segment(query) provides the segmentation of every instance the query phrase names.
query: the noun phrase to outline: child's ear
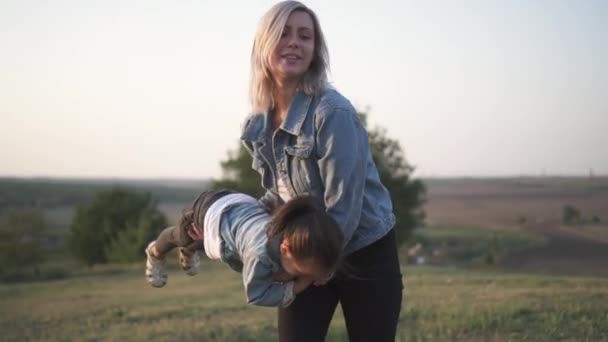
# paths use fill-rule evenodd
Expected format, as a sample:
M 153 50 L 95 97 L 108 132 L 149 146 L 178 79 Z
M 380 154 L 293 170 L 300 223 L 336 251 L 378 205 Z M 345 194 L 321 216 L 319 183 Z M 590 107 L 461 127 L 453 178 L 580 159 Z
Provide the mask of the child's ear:
M 283 241 L 280 245 L 280 253 L 284 255 L 286 255 L 290 254 L 290 247 L 288 242 L 287 241 Z

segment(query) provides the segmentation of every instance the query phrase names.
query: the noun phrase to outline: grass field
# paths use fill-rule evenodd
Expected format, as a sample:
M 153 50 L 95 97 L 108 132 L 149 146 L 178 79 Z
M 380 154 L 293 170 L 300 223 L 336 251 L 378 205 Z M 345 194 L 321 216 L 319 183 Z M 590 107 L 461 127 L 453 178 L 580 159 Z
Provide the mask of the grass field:
M 150 288 L 145 281 L 141 265 L 94 269 L 80 276 L 57 281 L 24 284 L 0 285 L 0 329 L 3 341 L 50 340 L 110 341 L 187 340 L 218 341 L 276 341 L 275 309 L 245 305 L 240 276 L 219 263 L 204 263 L 204 273 L 192 278 L 175 271 L 170 272 L 169 284 L 163 289 Z M 608 340 L 608 278 L 563 277 L 471 271 L 451 268 L 421 267 L 403 268 L 405 275 L 405 293 L 397 341 L 444 341 L 451 340 L 474 341 L 549 341 L 562 340 L 593 341 Z M 339 310 L 326 340 L 331 341 L 347 341 L 347 336 Z
M 401 250 L 405 289 L 397 341 L 608 341 L 608 177 L 595 179 L 573 178 L 537 178 L 428 180 L 427 226 L 414 232 L 411 240 Z M 0 284 L 0 341 L 7 341 L 145 341 L 149 340 L 260 341 L 276 341 L 276 310 L 246 305 L 239 275 L 221 264 L 205 262 L 203 273 L 191 279 L 175 269 L 170 273 L 170 283 L 163 289 L 151 289 L 144 280 L 142 265 L 110 265 L 82 270 L 66 253 L 58 251 L 39 271 L 41 275 L 23 279 L 63 278 L 59 280 L 26 283 Z M 66 232 L 74 211 L 74 207 L 58 207 L 45 211 L 58 236 Z M 587 221 L 574 225 L 565 225 L 560 221 L 564 205 L 576 206 Z M 328 336 L 327 341 L 348 341 L 339 307 Z M 417 242 L 421 243 L 426 266 L 407 265 L 407 248 Z M 175 223 L 186 202 L 160 202 L 160 209 Z M 595 216 L 601 219 L 592 225 L 588 219 Z

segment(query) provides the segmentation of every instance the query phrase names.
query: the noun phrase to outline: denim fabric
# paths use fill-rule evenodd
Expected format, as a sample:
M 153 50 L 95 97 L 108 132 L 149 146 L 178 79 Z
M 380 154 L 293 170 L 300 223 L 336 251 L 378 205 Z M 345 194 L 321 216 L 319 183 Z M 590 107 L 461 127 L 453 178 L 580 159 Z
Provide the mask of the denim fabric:
M 278 283 L 273 281 L 273 274 L 282 271 L 279 257 L 278 246 L 266 236 L 267 227 L 270 222 L 270 215 L 254 200 L 225 204 L 220 208 L 210 207 L 210 210 L 217 210 L 221 211 L 220 234 L 222 242 L 221 251 L 221 259 L 237 272 L 242 272 L 243 282 L 248 303 L 263 306 L 283 306 L 286 302 L 285 297 L 290 295 L 285 293 L 289 283 Z
M 328 89 L 319 96 L 309 96 L 301 92 L 295 93 L 286 118 L 277 131 L 272 132 L 271 113 L 253 114 L 248 117 L 243 126 L 241 139 L 253 158 L 252 167 L 260 173 L 266 193 L 259 201 L 270 211 L 283 203 L 277 193 L 277 179 L 281 177 L 291 196 L 308 193 L 312 195 L 342 227 L 346 239 L 345 254 L 349 254 L 382 238 L 394 226 L 395 220 L 390 195 L 382 184 L 370 150 L 367 133 L 351 103 L 334 89 Z

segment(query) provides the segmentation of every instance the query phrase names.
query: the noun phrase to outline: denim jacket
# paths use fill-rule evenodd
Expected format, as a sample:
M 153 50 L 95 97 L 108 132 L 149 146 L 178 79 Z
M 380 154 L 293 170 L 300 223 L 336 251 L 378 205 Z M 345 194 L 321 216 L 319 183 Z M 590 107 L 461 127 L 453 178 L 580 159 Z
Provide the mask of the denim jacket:
M 308 193 L 319 201 L 342 228 L 346 239 L 345 254 L 349 254 L 374 242 L 382 237 L 394 226 L 395 218 L 389 193 L 382 184 L 370 150 L 367 133 L 351 103 L 334 89 L 327 89 L 319 96 L 309 96 L 301 92 L 295 94 L 283 124 L 273 133 L 270 114 L 266 113 L 249 115 L 242 128 L 242 142 L 253 158 L 252 166 L 261 176 L 266 193 L 260 200 L 265 207 L 272 209 L 283 203 L 278 195 L 277 180 L 279 176 L 292 196 Z
M 218 226 L 220 241 L 220 259 L 236 271 L 242 273 L 243 283 L 248 304 L 264 306 L 287 306 L 294 300 L 293 287 L 293 281 L 282 283 L 273 281 L 273 275 L 281 271 L 279 247 L 281 240 L 274 238 L 269 240 L 266 233 L 271 217 L 253 197 L 249 201 L 241 198 L 248 195 L 229 194 L 218 198 L 209 207 L 205 215 L 205 232 L 208 233 L 208 223 Z M 231 201 L 230 197 L 241 196 Z M 214 216 L 218 218 L 214 220 L 208 220 Z

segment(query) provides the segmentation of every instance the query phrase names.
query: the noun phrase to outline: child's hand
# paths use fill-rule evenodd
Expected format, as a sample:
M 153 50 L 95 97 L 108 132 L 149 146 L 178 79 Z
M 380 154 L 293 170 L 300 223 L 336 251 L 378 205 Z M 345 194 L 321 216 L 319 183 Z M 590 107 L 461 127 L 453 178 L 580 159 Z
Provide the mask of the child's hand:
M 318 279 L 313 282 L 313 285 L 318 286 L 322 286 L 324 285 L 332 279 L 334 275 L 334 273 L 332 272 L 324 278 Z
M 295 279 L 295 277 L 289 274 L 284 271 L 283 271 L 273 274 L 273 281 L 276 282 L 280 282 L 282 283 L 290 281 Z
M 204 231 L 203 229 L 198 227 L 193 223 L 192 222 L 191 227 L 187 232 L 188 234 L 193 240 L 198 241 L 203 241 L 204 239 Z

